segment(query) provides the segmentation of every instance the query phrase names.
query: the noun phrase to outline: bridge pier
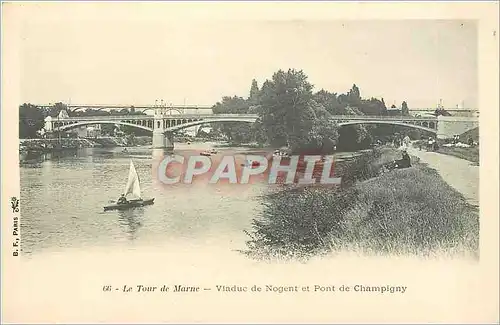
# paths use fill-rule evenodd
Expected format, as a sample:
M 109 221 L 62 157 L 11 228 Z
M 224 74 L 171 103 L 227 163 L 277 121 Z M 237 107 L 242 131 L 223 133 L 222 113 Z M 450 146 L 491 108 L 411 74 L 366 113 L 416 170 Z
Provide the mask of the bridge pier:
M 174 138 L 173 133 L 169 132 L 168 132 L 166 133 L 165 134 L 165 148 L 168 150 L 173 150 L 174 148 Z
M 154 131 L 153 134 L 153 142 L 152 140 L 153 149 L 162 149 L 173 150 L 174 148 L 174 138 L 173 133 L 169 132 L 165 133 L 162 133 L 158 131 Z
M 473 129 L 479 127 L 479 121 L 476 119 L 471 119 L 470 117 L 448 116 L 438 116 L 437 131 L 437 138 L 442 139 L 452 138 L 455 135 L 459 135 L 465 132 Z
M 152 145 L 154 149 L 162 149 L 166 147 L 165 144 L 165 138 L 164 133 L 156 130 L 153 131 L 153 136 Z

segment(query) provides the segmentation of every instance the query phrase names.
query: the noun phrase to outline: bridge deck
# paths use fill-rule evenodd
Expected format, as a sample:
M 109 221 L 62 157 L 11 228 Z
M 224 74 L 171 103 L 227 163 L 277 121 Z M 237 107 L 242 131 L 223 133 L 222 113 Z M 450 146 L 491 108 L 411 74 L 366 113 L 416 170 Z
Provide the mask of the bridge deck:
M 436 121 L 438 117 L 424 117 L 402 116 L 384 116 L 362 115 L 337 115 L 332 117 L 332 119 L 339 120 L 367 120 L 374 121 L 372 120 L 409 121 Z M 155 119 L 155 115 L 123 115 L 119 116 L 115 115 L 104 115 L 102 116 L 85 116 L 62 118 L 52 118 L 53 120 L 66 121 L 66 122 L 73 121 L 106 120 L 151 120 Z M 162 115 L 162 119 L 209 119 L 232 118 L 256 118 L 259 116 L 255 114 L 174 114 L 170 115 Z
M 58 120 L 59 121 L 69 122 L 73 121 L 108 120 L 151 120 L 155 119 L 155 115 L 104 115 L 102 116 L 83 116 L 75 117 L 61 118 L 53 117 L 52 120 L 54 121 Z M 163 115 L 162 118 L 165 119 L 208 119 L 231 118 L 256 118 L 258 115 L 250 114 L 173 114 L 171 115 Z

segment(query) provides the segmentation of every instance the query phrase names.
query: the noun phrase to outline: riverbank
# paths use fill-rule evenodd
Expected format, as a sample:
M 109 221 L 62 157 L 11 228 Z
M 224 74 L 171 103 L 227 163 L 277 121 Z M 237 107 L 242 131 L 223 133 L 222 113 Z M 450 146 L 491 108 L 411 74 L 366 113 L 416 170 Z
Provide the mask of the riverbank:
M 446 155 L 453 156 L 458 158 L 467 160 L 474 163 L 479 164 L 479 146 L 476 141 L 474 146 L 467 146 L 455 145 L 447 143 L 441 140 L 438 140 L 438 148 L 436 152 Z M 427 142 L 426 140 L 418 140 L 413 142 L 413 147 L 418 148 L 422 148 L 422 150 L 426 150 Z M 466 142 L 461 142 L 462 145 Z
M 445 147 L 441 146 L 437 151 L 439 153 L 467 160 L 476 164 L 479 165 L 479 147 L 461 148 L 463 147 Z
M 138 146 L 150 145 L 152 141 L 150 137 L 135 137 L 131 138 L 117 137 L 100 137 L 98 138 L 65 138 L 57 139 L 59 138 L 43 139 L 20 139 L 20 152 L 21 154 L 29 152 L 32 153 L 51 153 L 63 150 L 98 147 L 115 147 Z
M 26 152 L 34 152 L 47 153 L 51 152 L 64 150 L 69 149 L 73 149 L 95 147 L 100 146 L 96 143 L 88 139 L 78 138 L 63 138 L 59 139 L 19 139 L 21 153 Z
M 235 144 L 237 143 L 222 142 L 224 143 L 219 143 L 215 145 L 214 146 L 214 147 L 219 148 L 241 148 L 258 149 L 266 147 L 262 144 L 256 143 L 241 143 Z
M 437 172 L 419 161 L 417 157 L 412 156 L 412 167 L 400 170 L 384 171 L 383 164 L 401 156 L 399 151 L 389 148 L 383 148 L 366 155 L 346 167 L 340 174 L 352 182 L 338 192 L 323 188 L 286 189 L 269 195 L 263 198 L 264 210 L 253 222 L 253 229 L 247 234 L 252 238 L 247 242 L 248 249 L 244 253 L 254 259 L 293 259 L 306 260 L 314 256 L 348 251 L 366 255 L 459 255 L 477 258 L 479 254 L 479 210 L 467 203 L 464 197 L 444 181 Z

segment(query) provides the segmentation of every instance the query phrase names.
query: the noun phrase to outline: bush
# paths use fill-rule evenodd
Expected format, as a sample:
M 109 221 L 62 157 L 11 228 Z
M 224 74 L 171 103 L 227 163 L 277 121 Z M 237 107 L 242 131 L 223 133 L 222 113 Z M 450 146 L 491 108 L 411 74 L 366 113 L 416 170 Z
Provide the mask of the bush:
M 423 166 L 419 167 L 392 171 L 375 180 L 357 184 L 355 190 L 359 193 L 357 202 L 355 207 L 345 214 L 346 230 L 342 237 L 332 234 L 331 239 L 335 247 L 347 248 L 353 245 L 364 251 L 395 253 L 428 254 L 432 252 L 450 252 L 455 250 L 472 252 L 477 255 L 479 247 L 479 221 L 477 209 L 467 204 L 464 198 L 443 181 L 436 171 Z
M 343 211 L 348 211 L 356 201 L 354 191 L 347 192 L 327 190 L 323 188 L 306 187 L 302 188 L 281 190 L 267 196 L 261 218 L 253 219 L 253 233 L 249 234 L 252 239 L 247 243 L 250 249 L 247 253 L 252 256 L 261 258 L 276 257 L 285 257 L 306 258 L 322 252 L 328 245 L 328 236 L 339 236 L 344 232 Z

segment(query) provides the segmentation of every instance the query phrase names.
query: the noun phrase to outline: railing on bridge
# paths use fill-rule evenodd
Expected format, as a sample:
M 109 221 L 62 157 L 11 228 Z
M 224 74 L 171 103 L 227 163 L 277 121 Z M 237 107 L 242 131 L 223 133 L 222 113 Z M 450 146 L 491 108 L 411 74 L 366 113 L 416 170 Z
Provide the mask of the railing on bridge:
M 61 121 L 70 121 L 109 120 L 154 120 L 156 116 L 152 115 L 120 115 L 122 116 L 114 115 L 105 115 L 103 116 L 85 116 L 62 118 L 58 119 Z M 257 114 L 178 114 L 174 115 L 164 115 L 160 117 L 163 119 L 205 119 L 230 118 L 257 118 Z M 57 118 L 52 118 L 53 121 L 57 121 Z
M 66 107 L 71 108 L 76 108 L 80 107 L 85 108 L 106 108 L 115 109 L 133 108 L 137 109 L 146 108 L 160 108 L 160 106 L 155 104 L 145 105 L 135 105 L 113 104 L 67 104 Z M 178 108 L 197 109 L 195 108 L 202 109 L 212 109 L 212 106 L 206 105 L 186 105 L 166 105 L 161 107 L 166 108 Z M 35 106 L 44 107 L 52 107 L 55 105 L 50 103 L 48 104 L 38 104 Z
M 333 119 L 342 120 L 420 120 L 428 120 L 432 121 L 437 120 L 437 117 L 428 117 L 430 116 L 425 117 L 403 116 L 395 116 L 375 115 L 336 115 L 332 116 Z
M 116 109 L 121 108 L 119 109 L 130 108 L 140 109 L 145 108 L 175 108 L 198 109 L 212 109 L 212 106 L 200 105 L 170 105 L 159 107 L 161 106 L 155 105 L 103 105 L 95 104 L 85 105 L 71 104 L 66 106 L 69 108 L 75 108 L 79 107 L 90 108 L 105 108 Z
M 341 120 L 425 120 L 432 121 L 437 120 L 437 117 L 423 117 L 401 116 L 386 116 L 364 115 L 336 115 L 331 117 L 332 119 Z M 64 121 L 89 120 L 121 120 L 125 119 L 130 120 L 145 120 L 154 119 L 155 115 L 106 115 L 102 116 L 83 116 L 63 118 L 59 119 Z M 167 119 L 180 119 L 203 118 L 210 118 L 239 117 L 246 118 L 244 117 L 253 118 L 258 116 L 255 114 L 176 114 L 174 115 L 163 115 L 162 118 Z

